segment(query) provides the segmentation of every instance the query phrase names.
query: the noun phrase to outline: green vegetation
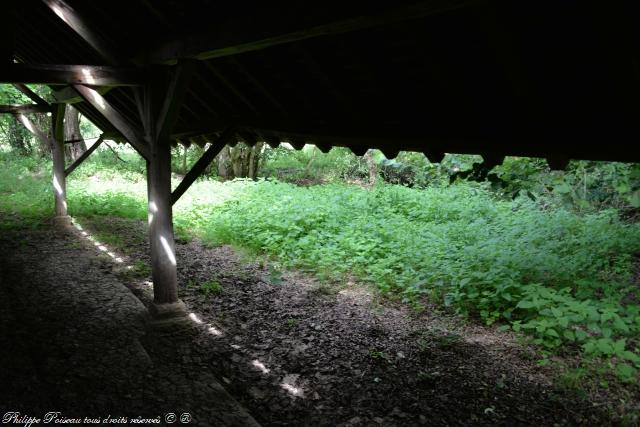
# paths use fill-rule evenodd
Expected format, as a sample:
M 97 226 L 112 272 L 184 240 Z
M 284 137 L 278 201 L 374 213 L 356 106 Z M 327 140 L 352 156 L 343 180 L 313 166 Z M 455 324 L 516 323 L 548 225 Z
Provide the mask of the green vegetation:
M 344 150 L 334 150 L 325 155 L 314 148 L 296 151 L 281 148 L 265 150 L 263 170 L 266 180 L 199 180 L 173 208 L 177 235 L 186 237 L 197 236 L 212 244 L 232 244 L 263 257 L 275 258 L 281 267 L 302 269 L 338 283 L 349 276 L 376 287 L 381 293 L 420 308 L 425 300 L 435 301 L 470 318 L 525 334 L 540 348 L 543 356 L 559 353 L 581 353 L 587 365 L 613 373 L 623 382 L 637 381 L 640 364 L 640 294 L 635 273 L 640 246 L 640 224 L 636 223 L 639 202 L 640 168 L 631 165 L 573 161 L 567 172 L 550 172 L 541 160 L 512 158 L 475 183 L 477 156 L 448 156 L 441 165 L 432 165 L 422 156 L 404 152 L 394 161 L 375 154 L 383 179 L 371 188 L 364 188 L 369 176 L 366 163 Z M 116 147 L 117 154 L 103 147 L 68 180 L 70 214 L 80 218 L 107 216 L 147 220 L 144 163 L 134 154 Z M 53 202 L 48 162 L 17 154 L 13 151 L 0 154 L 0 227 L 14 227 L 25 223 L 36 226 L 51 215 Z M 223 291 L 219 282 L 214 279 L 198 285 L 204 296 Z M 584 371 L 566 373 L 567 384 L 581 380 Z M 269 270 L 272 283 L 281 282 L 280 270 Z M 324 185 L 299 186 L 285 181 L 320 184 Z M 440 344 L 451 347 L 456 339 Z M 333 288 L 320 288 L 322 294 Z
M 212 278 L 204 282 L 199 285 L 199 291 L 206 297 L 210 295 L 210 294 L 215 295 L 222 293 L 223 289 L 218 279 Z

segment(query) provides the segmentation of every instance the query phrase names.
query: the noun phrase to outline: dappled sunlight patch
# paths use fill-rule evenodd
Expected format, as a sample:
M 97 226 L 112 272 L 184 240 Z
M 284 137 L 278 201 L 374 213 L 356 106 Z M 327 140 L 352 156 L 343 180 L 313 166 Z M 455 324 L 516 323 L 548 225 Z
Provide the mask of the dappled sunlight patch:
M 301 386 L 297 385 L 299 378 L 299 374 L 287 374 L 283 379 L 280 385 L 281 388 L 287 392 L 290 396 L 298 398 L 304 398 L 304 390 Z
M 508 344 L 510 340 L 506 334 L 483 333 L 481 334 L 476 334 L 466 337 L 465 340 L 467 343 L 472 344 L 484 346 L 491 347 L 498 345 Z
M 162 247 L 170 263 L 174 266 L 176 265 L 176 260 L 174 252 L 165 236 L 160 236 L 160 241 L 162 245 Z
M 204 323 L 196 313 L 191 312 L 188 316 L 193 322 L 199 325 L 203 324 Z
M 93 74 L 92 74 L 90 69 L 86 68 L 82 68 L 82 70 L 81 70 L 84 77 L 88 84 L 95 84 L 95 80 Z M 102 108 L 104 108 L 104 105 L 101 105 Z
M 264 374 L 266 374 L 265 375 L 270 373 L 270 370 L 260 361 L 256 359 L 251 362 L 251 364 L 252 366 Z
M 208 326 L 207 331 L 210 334 L 214 336 L 218 337 L 223 335 L 222 331 L 213 326 Z
M 88 241 L 92 243 L 97 249 L 104 253 L 108 256 L 115 262 L 119 264 L 124 263 L 124 259 L 113 251 L 109 249 L 107 245 L 99 241 L 92 235 L 84 229 L 78 221 L 74 218 L 72 218 L 72 223 L 74 227 L 78 230 L 80 235 Z M 126 266 L 126 268 L 130 269 L 134 268 L 131 266 Z
M 57 178 L 57 176 L 54 176 L 53 180 L 53 184 L 54 188 L 58 195 L 63 195 L 64 193 L 64 192 Z
M 149 201 L 148 224 L 150 225 L 152 224 L 155 217 L 155 215 L 158 211 L 157 204 L 153 201 Z

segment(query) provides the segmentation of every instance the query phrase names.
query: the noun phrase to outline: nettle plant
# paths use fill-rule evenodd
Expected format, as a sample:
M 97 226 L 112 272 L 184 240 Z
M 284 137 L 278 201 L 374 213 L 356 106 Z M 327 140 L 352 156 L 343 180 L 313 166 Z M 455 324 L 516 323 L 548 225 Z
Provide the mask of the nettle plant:
M 625 306 L 614 300 L 594 301 L 588 299 L 580 301 L 571 296 L 570 288 L 566 288 L 556 291 L 537 284 L 524 286 L 524 297 L 516 306 L 523 320 L 512 321 L 511 327 L 516 331 L 524 330 L 534 335 L 534 342 L 549 349 L 556 349 L 565 344 L 579 345 L 586 355 L 607 358 L 620 379 L 626 382 L 633 381 L 640 364 L 637 336 L 640 329 L 640 308 L 636 305 Z

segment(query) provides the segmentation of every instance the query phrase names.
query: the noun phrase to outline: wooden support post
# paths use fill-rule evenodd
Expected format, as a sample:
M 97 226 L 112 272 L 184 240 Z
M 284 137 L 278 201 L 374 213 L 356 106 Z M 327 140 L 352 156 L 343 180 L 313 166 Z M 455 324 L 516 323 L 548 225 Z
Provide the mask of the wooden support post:
M 55 207 L 56 221 L 63 223 L 68 223 L 70 219 L 67 212 L 66 189 L 65 161 L 64 152 L 64 129 L 63 122 L 66 104 L 59 104 L 52 115 L 52 147 L 53 169 L 53 180 L 55 203 Z
M 148 192 L 148 202 L 149 208 L 148 212 L 152 275 L 154 286 L 154 304 L 178 303 L 176 261 L 172 217 L 171 188 L 171 160 L 169 139 L 161 141 L 157 140 L 151 145 L 149 160 L 147 166 Z
M 52 113 L 51 134 L 51 138 L 41 130 L 23 114 L 19 113 L 15 115 L 18 121 L 24 125 L 30 132 L 40 139 L 42 143 L 51 147 L 53 163 L 53 180 L 55 207 L 55 221 L 64 224 L 68 224 L 70 219 L 67 213 L 66 188 L 66 181 L 64 167 L 64 129 L 63 124 L 65 105 L 60 103 Z
M 151 252 L 151 265 L 154 288 L 154 303 L 150 311 L 157 318 L 169 317 L 176 318 L 184 318 L 186 313 L 184 304 L 178 299 L 177 282 L 177 271 L 172 216 L 171 171 L 171 141 L 169 136 L 177 119 L 180 106 L 185 94 L 192 64 L 185 67 L 180 66 L 171 76 L 168 86 L 153 83 L 139 93 L 140 108 L 148 146 L 147 162 L 149 233 Z
M 232 128 L 227 128 L 211 145 L 186 175 L 172 194 L 172 204 L 175 204 L 179 199 L 202 173 L 226 144 L 230 137 L 234 136 L 234 132 Z
M 64 170 L 65 176 L 69 175 L 89 157 L 100 145 L 104 139 L 104 134 L 102 134 L 94 144 L 89 148 L 77 159 L 76 159 L 74 163 L 67 168 Z

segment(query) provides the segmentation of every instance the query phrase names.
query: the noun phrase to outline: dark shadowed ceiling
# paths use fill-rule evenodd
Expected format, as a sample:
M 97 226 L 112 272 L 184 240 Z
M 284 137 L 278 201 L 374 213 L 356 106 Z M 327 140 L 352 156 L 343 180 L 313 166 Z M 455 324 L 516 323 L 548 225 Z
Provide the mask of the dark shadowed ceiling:
M 299 2 L 293 6 L 278 6 L 278 2 L 222 2 L 203 0 L 67 1 L 107 46 L 110 55 L 99 52 L 76 33 L 43 0 L 26 0 L 14 3 L 13 53 L 19 62 L 36 64 L 155 65 L 172 67 L 181 57 L 198 59 L 172 137 L 179 142 L 204 144 L 230 124 L 238 124 L 242 140 L 291 141 L 296 145 L 311 141 L 326 149 L 333 145 L 351 146 L 358 153 L 369 147 L 381 148 L 389 157 L 399 150 L 423 151 L 435 160 L 444 152 L 474 153 L 496 158 L 505 155 L 526 155 L 560 159 L 588 159 L 640 161 L 640 45 L 637 6 L 631 2 L 601 1 L 470 1 L 376 2 L 346 2 L 334 8 L 325 2 Z M 114 87 L 105 94 L 106 99 L 135 126 L 141 123 L 132 87 Z M 89 104 L 76 105 L 103 130 L 115 133 L 115 129 Z

